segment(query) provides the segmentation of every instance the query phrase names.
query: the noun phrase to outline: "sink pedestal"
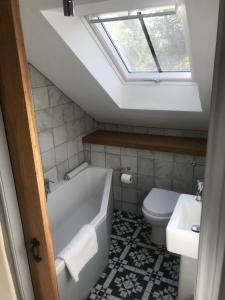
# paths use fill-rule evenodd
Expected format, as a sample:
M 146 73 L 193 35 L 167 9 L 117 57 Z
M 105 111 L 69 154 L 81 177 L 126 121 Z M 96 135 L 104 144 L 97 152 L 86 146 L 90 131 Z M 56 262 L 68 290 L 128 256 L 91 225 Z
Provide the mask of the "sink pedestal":
M 180 277 L 179 281 L 178 300 L 193 300 L 195 291 L 195 285 L 197 277 L 197 263 L 198 253 L 199 237 L 199 233 L 195 232 L 191 229 L 193 225 L 199 225 L 201 216 L 201 202 L 196 202 L 196 196 L 190 195 L 182 194 L 179 198 L 166 230 L 167 242 L 167 249 L 171 252 L 181 255 Z
M 197 275 L 197 259 L 190 258 L 185 256 L 181 256 L 180 274 L 179 277 L 178 297 L 178 300 L 193 300 L 194 298 L 194 294 L 196 281 Z

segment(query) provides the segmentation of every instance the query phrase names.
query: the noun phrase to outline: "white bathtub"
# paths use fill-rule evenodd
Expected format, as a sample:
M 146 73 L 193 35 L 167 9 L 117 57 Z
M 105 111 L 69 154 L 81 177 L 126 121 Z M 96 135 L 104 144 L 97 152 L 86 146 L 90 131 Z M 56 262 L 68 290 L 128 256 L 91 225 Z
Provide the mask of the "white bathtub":
M 59 254 L 77 233 L 84 224 L 93 224 L 96 230 L 98 243 L 98 253 L 88 262 L 79 275 L 79 282 L 76 283 L 71 277 L 67 270 L 63 261 L 59 259 L 55 260 L 60 296 L 61 300 L 81 300 L 86 299 L 91 289 L 95 284 L 107 264 L 110 238 L 112 211 L 112 193 L 111 189 L 112 175 L 112 170 L 108 169 L 98 168 L 89 166 L 70 180 L 65 182 L 54 191 L 48 195 L 48 208 L 54 246 L 55 258 Z

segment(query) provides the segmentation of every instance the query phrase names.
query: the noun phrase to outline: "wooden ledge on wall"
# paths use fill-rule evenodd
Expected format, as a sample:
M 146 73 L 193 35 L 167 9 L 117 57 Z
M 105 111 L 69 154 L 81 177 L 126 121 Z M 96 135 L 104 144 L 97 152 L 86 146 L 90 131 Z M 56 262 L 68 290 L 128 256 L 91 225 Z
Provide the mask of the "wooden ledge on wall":
M 84 137 L 83 138 L 83 143 L 104 145 L 131 148 L 142 149 L 154 151 L 169 152 L 181 154 L 186 154 L 196 156 L 206 156 L 207 139 L 201 138 L 193 138 L 181 137 L 165 136 L 145 134 L 128 133 L 120 132 L 115 132 L 98 130 Z

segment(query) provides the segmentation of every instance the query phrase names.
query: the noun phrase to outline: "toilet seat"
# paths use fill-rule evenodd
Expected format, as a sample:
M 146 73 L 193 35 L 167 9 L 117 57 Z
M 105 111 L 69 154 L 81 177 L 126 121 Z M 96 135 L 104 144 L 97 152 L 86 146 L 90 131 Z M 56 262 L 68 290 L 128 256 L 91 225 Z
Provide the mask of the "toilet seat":
M 146 197 L 143 203 L 143 211 L 151 216 L 161 218 L 170 218 L 173 212 L 175 206 L 180 195 L 180 194 L 175 192 L 162 189 L 155 188 L 154 187 Z

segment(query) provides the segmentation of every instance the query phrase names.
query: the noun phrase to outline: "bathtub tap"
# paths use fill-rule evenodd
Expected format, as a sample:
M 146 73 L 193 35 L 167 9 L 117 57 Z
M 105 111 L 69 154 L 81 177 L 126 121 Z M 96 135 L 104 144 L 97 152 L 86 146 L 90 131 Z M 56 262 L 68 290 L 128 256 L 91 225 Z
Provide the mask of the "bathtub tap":
M 44 181 L 46 195 L 50 193 L 51 192 L 50 183 L 54 183 L 55 182 L 49 179 L 50 178 L 45 178 Z

